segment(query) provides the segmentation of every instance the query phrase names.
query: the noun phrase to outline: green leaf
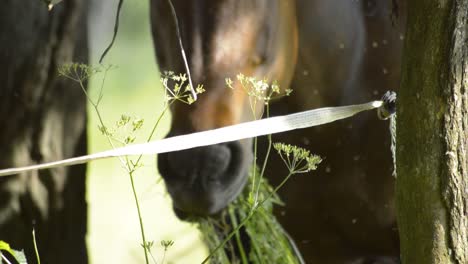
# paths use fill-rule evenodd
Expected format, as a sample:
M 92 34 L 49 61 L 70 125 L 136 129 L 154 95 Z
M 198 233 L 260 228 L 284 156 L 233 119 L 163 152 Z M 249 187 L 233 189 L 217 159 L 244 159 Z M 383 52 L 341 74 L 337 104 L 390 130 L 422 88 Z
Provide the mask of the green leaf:
M 10 245 L 9 244 L 5 242 L 0 240 L 0 250 L 6 251 L 7 252 L 13 256 L 18 263 L 23 264 L 27 264 L 27 260 L 25 254 L 23 250 L 20 251 L 11 249 Z M 1 256 L 1 252 L 0 255 Z M 0 259 L 1 261 L 1 258 Z
M 13 250 L 14 254 L 13 254 L 17 262 L 21 264 L 27 264 L 27 260 L 25 255 L 24 250 L 19 251 L 15 250 Z
M 8 252 L 13 255 L 13 252 L 8 243 L 4 242 L 5 241 L 0 240 L 0 250 L 3 250 Z

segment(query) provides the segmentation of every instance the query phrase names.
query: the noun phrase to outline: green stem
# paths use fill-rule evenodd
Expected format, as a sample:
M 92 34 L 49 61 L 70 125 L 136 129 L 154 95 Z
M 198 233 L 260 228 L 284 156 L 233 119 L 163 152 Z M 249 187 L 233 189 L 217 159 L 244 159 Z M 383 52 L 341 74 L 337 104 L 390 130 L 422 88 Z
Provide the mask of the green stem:
M 149 253 L 154 263 L 157 264 L 157 262 L 151 251 L 149 251 Z
M 260 182 L 257 183 L 256 178 L 257 170 L 255 169 L 253 169 L 252 184 L 252 188 L 250 193 L 250 197 L 252 198 L 254 203 L 252 209 L 257 203 L 257 197 L 254 195 L 255 191 L 255 184 L 261 185 L 260 184 Z M 257 154 L 257 137 L 255 137 L 254 140 L 254 148 L 253 159 L 253 163 L 252 168 L 255 168 L 256 164 Z
M 272 142 L 272 138 L 271 134 L 268 134 L 268 146 L 267 150 L 260 175 L 259 184 L 258 184 L 256 193 L 255 200 L 257 200 L 260 189 L 261 181 L 264 175 L 265 169 L 266 171 L 266 166 L 268 162 L 269 156 L 271 150 Z M 266 108 L 266 116 L 268 119 L 269 115 L 269 105 L 267 105 Z
M 35 233 L 35 229 L 33 228 L 32 230 L 33 242 L 36 258 L 38 264 L 42 263 L 40 261 L 40 259 L 39 252 L 37 246 L 36 238 Z
M 166 255 L 167 249 L 164 249 L 162 260 L 161 259 L 161 264 L 165 264 L 164 263 Z
M 240 233 L 236 231 L 235 233 L 236 235 L 236 241 L 238 245 L 239 250 L 241 255 L 242 261 L 242 263 L 247 264 L 248 264 L 248 262 L 241 239 L 240 238 Z M 231 220 L 232 224 L 235 226 L 237 226 L 237 219 L 231 206 L 229 209 L 229 213 Z
M 149 264 L 149 260 L 148 256 L 146 239 L 144 229 L 143 221 L 138 199 L 133 176 L 133 171 L 129 171 L 129 173 L 131 184 L 132 189 L 134 197 L 138 215 L 139 220 L 140 228 L 143 244 L 145 259 L 146 264 Z

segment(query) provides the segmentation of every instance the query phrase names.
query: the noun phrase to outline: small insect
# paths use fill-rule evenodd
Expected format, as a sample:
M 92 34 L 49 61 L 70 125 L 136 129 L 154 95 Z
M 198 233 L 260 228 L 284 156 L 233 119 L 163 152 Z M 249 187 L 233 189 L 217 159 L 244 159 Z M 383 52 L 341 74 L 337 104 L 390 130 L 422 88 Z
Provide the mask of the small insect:
M 51 11 L 54 6 L 62 1 L 63 0 L 40 0 L 43 2 L 47 5 L 49 11 Z

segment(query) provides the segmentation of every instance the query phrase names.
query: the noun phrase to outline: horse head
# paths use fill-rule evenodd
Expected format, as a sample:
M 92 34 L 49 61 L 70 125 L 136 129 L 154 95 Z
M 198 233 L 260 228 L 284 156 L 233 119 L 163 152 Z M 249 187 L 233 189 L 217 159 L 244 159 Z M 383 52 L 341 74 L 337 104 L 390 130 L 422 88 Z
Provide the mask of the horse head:
M 207 0 L 192 1 L 173 0 L 172 4 L 177 15 L 178 29 L 168 0 L 152 0 L 151 5 L 152 28 L 157 60 L 161 71 L 185 72 L 184 63 L 176 32 L 179 29 L 193 83 L 203 84 L 206 91 L 193 105 L 177 104 L 172 105 L 172 124 L 168 136 L 174 136 L 217 128 L 248 121 L 261 116 L 263 104 L 258 104 L 253 114 L 249 104 L 248 95 L 234 83 L 234 89 L 226 89 L 225 78 L 232 78 L 240 73 L 262 79 L 277 80 L 280 87 L 287 87 L 291 81 L 297 56 L 297 32 L 294 1 L 284 0 Z M 240 192 L 245 185 L 252 162 L 252 144 L 250 139 L 158 155 L 158 167 L 173 201 L 174 210 L 179 217 L 184 218 L 188 215 L 198 215 L 202 216 L 215 214 L 227 206 Z

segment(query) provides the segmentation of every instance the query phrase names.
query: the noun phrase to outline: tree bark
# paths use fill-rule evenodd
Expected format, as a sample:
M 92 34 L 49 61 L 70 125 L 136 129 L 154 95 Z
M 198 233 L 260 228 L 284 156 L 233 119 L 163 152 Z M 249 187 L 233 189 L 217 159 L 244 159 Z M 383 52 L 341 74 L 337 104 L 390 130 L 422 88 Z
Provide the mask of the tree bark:
M 88 51 L 87 46 L 85 9 L 88 1 L 78 0 L 67 0 L 57 5 L 49 13 L 45 4 L 38 0 L 19 1 L 15 0 L 4 0 L 0 6 L 0 118 L 2 125 L 0 132 L 0 168 L 15 167 L 57 160 L 86 154 L 86 99 L 78 84 L 57 77 L 57 68 L 62 64 L 73 61 L 87 62 Z M 85 240 L 86 226 L 85 173 L 86 166 L 73 167 L 25 173 L 15 176 L 0 178 L 0 239 L 9 243 L 14 249 L 25 249 L 29 263 L 35 263 L 32 234 L 32 228 L 35 227 L 38 247 L 42 263 L 87 263 L 87 257 Z
M 398 105 L 397 138 L 397 217 L 401 242 L 401 252 L 402 262 L 412 264 L 449 263 L 468 264 L 468 166 L 467 162 L 468 136 L 468 4 L 468 0 L 442 0 L 438 1 L 414 0 L 408 2 L 408 23 L 403 62 L 403 73 Z

